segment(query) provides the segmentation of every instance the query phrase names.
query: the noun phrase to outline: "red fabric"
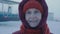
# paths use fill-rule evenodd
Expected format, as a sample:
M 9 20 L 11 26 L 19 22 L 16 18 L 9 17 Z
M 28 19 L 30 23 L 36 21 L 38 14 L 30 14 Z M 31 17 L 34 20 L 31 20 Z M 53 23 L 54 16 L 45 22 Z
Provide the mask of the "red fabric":
M 37 29 L 26 29 L 22 24 L 21 28 L 21 32 L 20 30 L 21 34 L 23 33 L 24 34 L 40 34 L 41 32 L 41 30 Z
M 25 13 L 27 9 L 28 10 L 30 8 L 34 8 L 39 9 L 42 14 L 43 12 L 43 8 L 39 2 L 32 0 L 34 1 L 30 0 L 32 1 L 29 1 L 25 4 L 23 8 L 23 12 Z
M 42 29 L 26 29 L 22 24 L 21 29 L 21 31 L 20 29 L 21 34 L 43 34 L 41 33 L 46 34 L 50 34 L 49 30 L 47 26 L 47 24 L 45 24 L 44 28 L 43 26 L 43 31 L 40 30 Z

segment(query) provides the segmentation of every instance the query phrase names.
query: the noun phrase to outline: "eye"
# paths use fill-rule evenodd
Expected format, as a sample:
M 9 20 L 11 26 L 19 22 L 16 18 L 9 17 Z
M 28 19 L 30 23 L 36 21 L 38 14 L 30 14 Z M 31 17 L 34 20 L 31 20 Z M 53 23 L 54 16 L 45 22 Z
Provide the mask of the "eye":
M 34 11 L 34 14 L 40 13 L 38 11 Z
M 31 14 L 31 11 L 28 11 L 27 14 Z

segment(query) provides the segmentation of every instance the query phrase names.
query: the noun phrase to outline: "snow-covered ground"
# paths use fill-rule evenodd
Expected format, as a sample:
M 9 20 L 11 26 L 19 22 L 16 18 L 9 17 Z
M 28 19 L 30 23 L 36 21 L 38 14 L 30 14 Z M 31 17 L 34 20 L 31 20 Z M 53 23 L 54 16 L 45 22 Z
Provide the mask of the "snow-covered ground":
M 9 21 L 5 22 L 0 22 L 0 34 L 12 34 L 14 32 L 19 30 L 21 25 L 21 21 Z M 51 32 L 54 34 L 60 34 L 60 25 L 59 27 L 60 23 L 60 22 L 52 21 L 47 21 L 47 23 Z
M 10 21 L 6 22 L 0 22 L 0 34 L 12 34 L 12 32 L 14 32 L 20 29 L 21 21 Z
M 47 23 L 51 32 L 54 34 L 60 34 L 60 22 L 56 21 L 47 21 Z

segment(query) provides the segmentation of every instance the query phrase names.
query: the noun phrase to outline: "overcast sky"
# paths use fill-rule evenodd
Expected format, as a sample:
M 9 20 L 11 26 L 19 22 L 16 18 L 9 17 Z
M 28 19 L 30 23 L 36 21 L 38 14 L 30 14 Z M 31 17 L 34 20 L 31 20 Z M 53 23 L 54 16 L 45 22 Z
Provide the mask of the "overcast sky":
M 49 11 L 49 12 L 53 12 L 56 17 L 59 18 L 60 18 L 59 14 L 60 16 L 60 0 L 46 0 L 47 4 L 49 8 L 48 7 Z
M 48 6 L 49 12 L 53 12 L 56 17 L 57 15 L 57 18 L 60 18 L 59 13 L 60 15 L 60 0 L 46 0 L 46 2 Z M 23 0 L 12 0 L 14 1 L 21 2 Z

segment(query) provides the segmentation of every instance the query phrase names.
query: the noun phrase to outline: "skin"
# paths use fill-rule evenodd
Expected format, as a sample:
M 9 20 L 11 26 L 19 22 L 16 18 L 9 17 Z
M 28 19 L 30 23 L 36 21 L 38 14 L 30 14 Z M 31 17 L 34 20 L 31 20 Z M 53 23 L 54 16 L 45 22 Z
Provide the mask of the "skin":
M 31 8 L 27 10 L 25 14 L 25 18 L 27 22 L 31 27 L 35 27 L 38 26 L 39 22 L 40 24 L 41 16 L 42 15 L 40 11 L 40 10 L 33 8 Z

